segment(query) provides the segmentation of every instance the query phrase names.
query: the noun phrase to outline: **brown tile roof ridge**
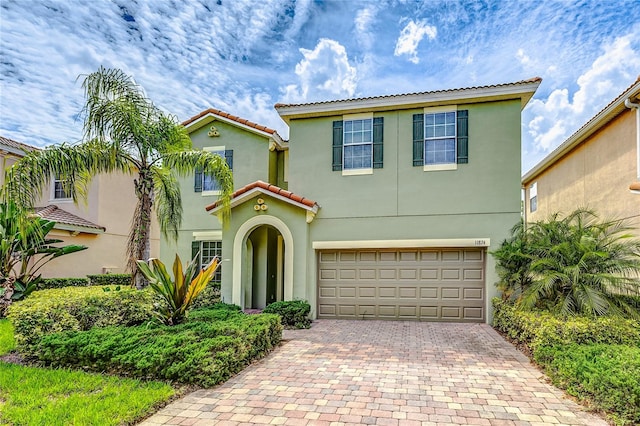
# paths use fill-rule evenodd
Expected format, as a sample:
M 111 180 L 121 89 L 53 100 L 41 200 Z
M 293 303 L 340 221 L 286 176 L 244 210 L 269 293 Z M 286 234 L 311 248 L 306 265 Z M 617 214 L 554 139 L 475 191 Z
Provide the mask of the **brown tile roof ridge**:
M 266 126 L 255 123 L 251 121 L 228 113 L 214 108 L 209 108 L 186 120 L 182 124 L 184 127 L 209 114 L 217 115 L 258 130 L 271 134 L 277 133 L 277 131 Z
M 277 109 L 280 108 L 303 106 L 329 104 L 339 102 L 353 102 L 358 101 L 380 99 L 400 97 L 404 96 L 421 95 L 440 93 L 453 92 L 465 90 L 474 90 L 481 89 L 496 88 L 514 85 L 521 85 L 534 83 L 538 83 L 542 81 L 542 77 L 535 77 L 531 78 L 509 83 L 503 83 L 491 85 L 466 87 L 460 88 L 446 89 L 418 92 L 387 95 L 383 95 L 358 98 L 345 99 L 322 101 L 306 103 L 289 104 L 281 103 L 276 103 L 273 107 Z
M 255 188 L 259 188 L 272 193 L 291 200 L 295 202 L 312 208 L 318 204 L 314 201 L 309 199 L 295 194 L 289 191 L 283 189 L 275 185 L 258 180 L 259 181 L 252 182 L 233 192 L 231 198 L 233 199 Z M 206 211 L 210 211 L 218 207 L 218 201 L 217 201 L 205 207 Z
M 629 190 L 634 191 L 640 191 L 640 181 L 636 182 L 630 183 Z
M 0 136 L 0 143 L 26 152 L 35 151 L 40 150 L 40 148 L 16 141 L 6 137 Z
M 42 218 L 62 224 L 91 228 L 105 231 L 106 228 L 84 219 L 66 211 L 54 205 L 47 205 L 49 206 L 35 208 L 35 213 Z

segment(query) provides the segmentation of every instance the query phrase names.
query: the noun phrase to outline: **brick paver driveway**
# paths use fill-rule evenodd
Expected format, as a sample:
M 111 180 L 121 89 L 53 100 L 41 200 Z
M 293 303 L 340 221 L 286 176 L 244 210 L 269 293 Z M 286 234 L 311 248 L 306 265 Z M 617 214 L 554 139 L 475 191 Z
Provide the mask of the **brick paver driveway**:
M 607 425 L 602 419 L 586 412 L 578 405 L 564 397 L 562 392 L 545 383 L 544 377 L 524 356 L 486 324 L 471 324 L 317 320 L 310 330 L 285 330 L 283 344 L 266 358 L 252 365 L 219 387 L 197 391 L 167 406 L 141 424 L 221 425 L 256 424 L 317 425 L 367 424 L 390 425 L 472 424 L 477 425 L 527 425 L 542 424 Z

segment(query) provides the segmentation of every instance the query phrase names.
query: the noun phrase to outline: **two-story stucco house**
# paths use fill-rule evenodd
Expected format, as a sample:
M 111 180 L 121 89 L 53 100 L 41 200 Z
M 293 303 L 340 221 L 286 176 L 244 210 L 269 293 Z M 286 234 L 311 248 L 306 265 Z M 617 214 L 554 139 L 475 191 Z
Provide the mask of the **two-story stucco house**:
M 222 262 L 222 297 L 245 308 L 262 308 L 276 300 L 308 299 L 314 318 L 489 322 L 491 297 L 496 295 L 494 261 L 487 252 L 496 248 L 520 219 L 521 112 L 542 81 L 538 78 L 515 83 L 399 95 L 292 105 L 277 104 L 275 108 L 290 128 L 290 141 L 284 143 L 275 131 L 211 109 L 185 122 L 195 146 L 228 156 L 232 149 L 235 186 L 230 223 L 223 230 L 214 217 L 202 215 L 200 205 L 213 215 L 220 209 L 215 200 L 215 186 L 196 174 L 195 182 L 183 182 L 183 197 L 188 214 L 177 250 L 185 255 L 192 245 L 204 252 L 210 248 L 197 241 L 218 241 Z M 162 254 L 169 259 L 171 246 Z
M 132 175 L 114 173 L 99 175 L 92 179 L 86 203 L 82 202 L 76 205 L 65 190 L 63 183 L 53 176 L 50 186 L 35 205 L 35 212 L 42 217 L 56 222 L 54 229 L 49 233 L 49 237 L 62 240 L 66 244 L 75 244 L 86 245 L 88 249 L 57 259 L 45 265 L 40 271 L 45 278 L 68 277 L 83 277 L 90 274 L 115 273 L 126 273 L 126 248 L 132 217 L 136 203 Z M 28 152 L 38 148 L 0 136 L 0 179 L 4 180 L 5 171 Z M 155 217 L 152 222 L 151 243 L 151 255 L 158 257 L 160 242 L 160 233 Z
M 635 82 L 521 178 L 525 196 L 525 216 L 527 223 L 545 219 L 552 213 L 568 214 L 579 207 L 593 209 L 603 219 L 625 219 L 636 229 L 635 234 L 640 237 L 640 76 Z

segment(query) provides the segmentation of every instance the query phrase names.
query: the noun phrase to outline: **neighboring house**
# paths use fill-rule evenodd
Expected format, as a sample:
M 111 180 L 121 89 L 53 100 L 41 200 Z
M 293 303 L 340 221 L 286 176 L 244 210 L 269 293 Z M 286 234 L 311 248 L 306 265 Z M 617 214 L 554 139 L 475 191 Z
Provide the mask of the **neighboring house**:
M 177 249 L 184 254 L 199 241 L 217 241 L 222 255 L 222 294 L 224 301 L 259 309 L 276 300 L 308 299 L 314 318 L 381 319 L 490 322 L 490 299 L 497 294 L 495 264 L 488 252 L 496 248 L 520 219 L 521 112 L 542 82 L 539 78 L 514 83 L 399 95 L 292 105 L 276 104 L 275 108 L 290 128 L 290 143 L 282 142 L 275 131 L 211 109 L 185 122 L 195 146 L 223 153 L 233 149 L 233 169 L 236 189 L 231 203 L 232 215 L 227 228 L 221 229 L 215 218 L 202 216 L 201 205 L 211 200 L 205 210 L 215 215 L 221 208 L 192 182 L 182 184 L 183 198 L 195 201 L 185 202 L 185 226 Z
M 632 226 L 639 228 L 634 232 L 640 237 L 640 76 L 632 85 L 522 177 L 522 185 L 525 195 L 525 218 L 527 222 L 542 220 L 557 212 L 566 214 L 580 207 L 592 209 L 603 219 L 627 219 Z
M 86 204 L 80 201 L 78 206 L 69 198 L 61 181 L 54 177 L 49 188 L 36 205 L 35 212 L 42 217 L 56 222 L 54 230 L 49 233 L 50 237 L 63 240 L 67 244 L 84 244 L 89 249 L 54 260 L 40 270 L 45 278 L 64 277 L 82 277 L 88 274 L 117 273 L 124 273 L 126 266 L 126 248 L 132 216 L 135 208 L 136 200 L 133 184 L 133 176 L 121 174 L 103 174 L 93 178 L 89 191 Z M 0 136 L 0 162 L 4 165 L 0 171 L 3 180 L 5 168 L 11 166 L 28 152 L 38 149 Z M 159 233 L 155 217 L 152 224 L 151 255 L 157 257 L 159 252 Z

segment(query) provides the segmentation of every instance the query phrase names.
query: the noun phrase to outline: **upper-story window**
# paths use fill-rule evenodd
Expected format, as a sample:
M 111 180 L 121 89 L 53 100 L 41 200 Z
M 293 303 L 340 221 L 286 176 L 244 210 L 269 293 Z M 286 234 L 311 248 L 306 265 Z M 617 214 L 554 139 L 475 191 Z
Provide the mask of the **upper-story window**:
M 369 119 L 364 119 L 344 121 L 344 135 L 343 160 L 344 170 L 363 169 L 371 169 L 373 160 L 373 118 Z
M 372 174 L 374 168 L 383 168 L 383 117 L 373 117 L 372 113 L 345 115 L 342 120 L 333 122 L 333 160 L 332 167 L 334 171 L 342 171 L 343 175 L 366 174 Z
M 454 105 L 447 107 L 425 108 L 424 114 L 414 114 L 413 119 L 413 166 L 423 166 L 425 170 L 455 170 L 458 164 L 468 163 L 468 110 L 456 110 Z
M 71 197 L 70 191 L 69 186 L 68 188 L 69 183 L 68 179 L 65 179 L 58 175 L 56 175 L 53 184 L 53 199 L 57 200 L 70 199 Z
M 529 208 L 530 212 L 535 212 L 537 209 L 537 182 L 534 182 L 529 188 Z
M 202 192 L 202 195 L 218 195 L 220 191 L 220 187 L 219 184 L 213 175 L 204 173 L 200 170 L 196 170 L 194 180 L 194 192 Z M 225 159 L 230 169 L 233 170 L 233 150 L 226 150 L 225 147 L 205 147 L 204 150 L 220 156 Z

